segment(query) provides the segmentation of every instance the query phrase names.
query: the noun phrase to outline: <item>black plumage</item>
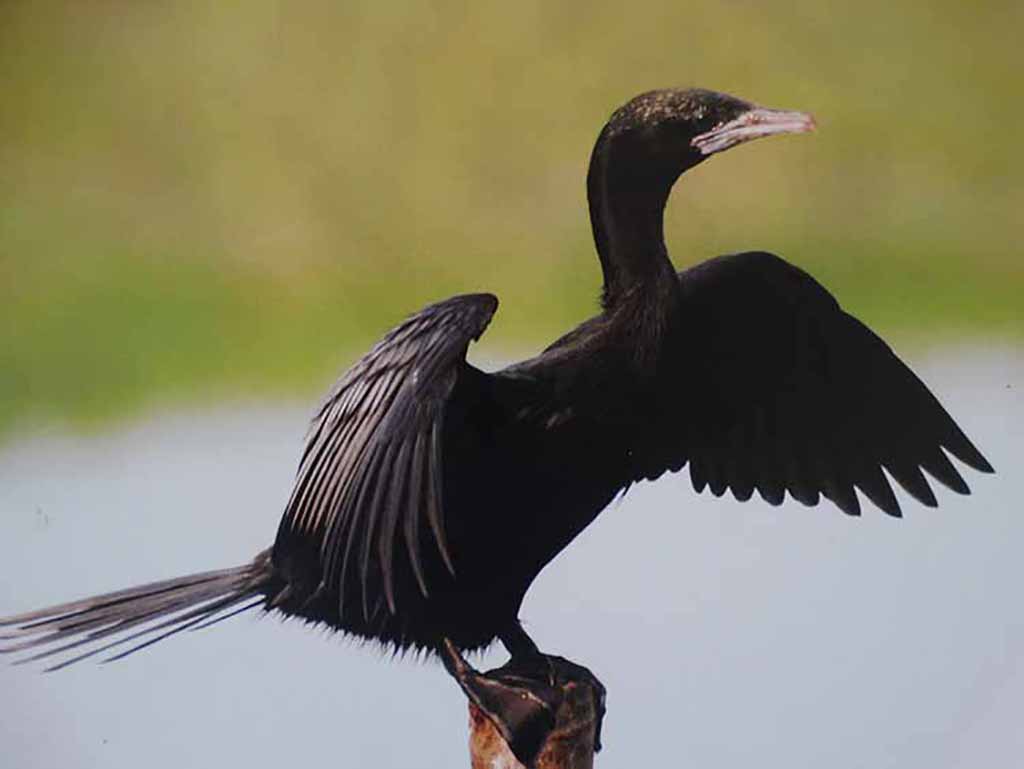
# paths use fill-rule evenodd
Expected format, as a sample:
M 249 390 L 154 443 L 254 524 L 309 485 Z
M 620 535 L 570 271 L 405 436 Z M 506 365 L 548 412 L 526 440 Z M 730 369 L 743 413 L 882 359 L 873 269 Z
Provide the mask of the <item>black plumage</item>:
M 42 648 L 33 658 L 71 651 L 72 661 L 124 642 L 142 643 L 258 605 L 400 648 L 439 651 L 447 638 L 458 649 L 480 648 L 500 638 L 515 657 L 537 651 L 518 623 L 519 606 L 534 577 L 617 495 L 633 483 L 688 466 L 694 489 L 780 504 L 786 495 L 811 506 L 824 496 L 851 516 L 861 513 L 858 491 L 883 511 L 896 517 L 902 513 L 885 473 L 925 506 L 937 502 L 923 471 L 960 494 L 969 490 L 946 452 L 979 472 L 992 468 L 924 385 L 871 330 L 842 310 L 829 292 L 803 271 L 768 252 L 723 255 L 677 274 L 671 265 L 663 239 L 663 209 L 677 177 L 711 155 L 757 137 L 810 130 L 814 123 L 802 113 L 767 110 L 723 94 L 695 89 L 656 91 L 635 98 L 612 115 L 594 147 L 587 182 L 592 227 L 604 278 L 601 311 L 530 360 L 488 374 L 465 362 L 466 347 L 484 332 L 498 303 L 489 293 L 458 296 L 430 306 L 402 322 L 345 374 L 316 413 L 275 544 L 243 567 L 149 585 L 1 620 L 7 651 Z

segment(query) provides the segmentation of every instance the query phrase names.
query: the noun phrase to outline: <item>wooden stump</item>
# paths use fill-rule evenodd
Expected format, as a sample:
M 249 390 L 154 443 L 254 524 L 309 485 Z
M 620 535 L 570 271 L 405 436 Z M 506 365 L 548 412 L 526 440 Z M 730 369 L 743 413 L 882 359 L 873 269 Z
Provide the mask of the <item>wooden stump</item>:
M 495 723 L 484 711 L 471 701 L 469 705 L 470 725 L 470 749 L 472 769 L 592 769 L 594 754 L 600 750 L 601 725 L 604 713 L 605 689 L 587 669 L 558 657 L 551 657 L 554 686 L 547 682 L 539 684 L 556 695 L 554 726 L 547 733 L 534 764 L 527 768 L 516 758 Z M 529 681 L 507 683 L 508 679 L 500 675 L 501 670 L 483 675 L 499 674 L 492 680 L 499 681 L 513 693 L 520 689 L 525 700 L 533 691 Z

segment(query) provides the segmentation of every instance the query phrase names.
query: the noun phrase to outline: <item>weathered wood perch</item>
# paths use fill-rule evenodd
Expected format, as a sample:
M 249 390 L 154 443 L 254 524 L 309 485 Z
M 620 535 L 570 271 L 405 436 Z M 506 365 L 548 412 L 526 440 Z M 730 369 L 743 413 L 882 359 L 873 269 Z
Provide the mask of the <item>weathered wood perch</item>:
M 532 769 L 592 769 L 594 756 L 600 748 L 599 733 L 603 710 L 604 687 L 598 690 L 590 680 L 577 680 L 569 679 L 556 682 L 562 696 L 556 714 L 555 723 L 544 739 L 538 756 Z M 470 752 L 472 769 L 526 769 L 515 756 L 493 722 L 472 700 L 469 704 L 470 724 Z
M 592 769 L 594 754 L 601 750 L 601 729 L 605 708 L 605 688 L 589 670 L 561 657 L 545 655 L 524 665 L 509 664 L 482 674 L 470 666 L 452 646 L 447 649 L 446 664 L 469 698 L 470 748 L 472 769 Z

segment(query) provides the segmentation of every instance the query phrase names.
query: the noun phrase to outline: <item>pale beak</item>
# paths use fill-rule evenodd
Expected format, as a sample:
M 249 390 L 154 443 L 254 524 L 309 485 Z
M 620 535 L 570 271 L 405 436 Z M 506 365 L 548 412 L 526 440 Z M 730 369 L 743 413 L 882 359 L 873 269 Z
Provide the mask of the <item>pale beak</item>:
M 756 107 L 736 118 L 692 139 L 690 144 L 705 156 L 713 154 L 751 140 L 778 134 L 801 133 L 813 131 L 816 125 L 811 114 L 795 111 L 785 111 Z

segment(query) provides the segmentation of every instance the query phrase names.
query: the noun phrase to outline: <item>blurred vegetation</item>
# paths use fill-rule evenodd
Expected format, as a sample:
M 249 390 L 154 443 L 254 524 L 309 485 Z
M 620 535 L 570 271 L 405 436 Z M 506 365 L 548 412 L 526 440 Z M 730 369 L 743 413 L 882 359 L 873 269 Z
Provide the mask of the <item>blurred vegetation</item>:
M 0 4 L 0 168 L 0 432 L 57 420 L 84 424 L 154 403 L 202 397 L 315 392 L 382 330 L 423 303 L 457 291 L 493 290 L 504 304 L 484 342 L 491 355 L 533 349 L 594 311 L 599 279 L 585 208 L 584 173 L 592 142 L 609 111 L 637 92 L 660 86 L 700 84 L 771 105 L 815 111 L 821 129 L 814 136 L 771 141 L 715 159 L 689 175 L 670 201 L 668 239 L 679 266 L 722 252 L 756 248 L 774 250 L 815 273 L 852 310 L 887 335 L 936 342 L 958 336 L 1020 339 L 1024 331 L 1018 215 L 1024 209 L 1019 52 L 1022 3 L 755 2 L 557 3 L 271 2 L 41 2 Z

